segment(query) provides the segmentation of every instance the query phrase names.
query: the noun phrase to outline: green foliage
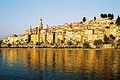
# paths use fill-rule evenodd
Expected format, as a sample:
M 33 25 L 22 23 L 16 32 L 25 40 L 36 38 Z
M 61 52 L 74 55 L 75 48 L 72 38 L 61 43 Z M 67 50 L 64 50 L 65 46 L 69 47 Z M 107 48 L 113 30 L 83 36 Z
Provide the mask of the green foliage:
M 111 34 L 109 36 L 112 41 L 113 41 L 117 38 Z
M 115 48 L 115 42 L 114 42 L 116 38 L 116 37 L 111 34 L 109 35 L 110 41 L 109 42 L 113 45 L 111 46 Z
M 2 42 L 2 40 L 0 40 L 0 45 Z
M 90 42 L 84 42 L 83 44 L 83 48 L 91 48 L 90 44 L 88 43 Z
M 116 37 L 111 34 L 110 33 L 109 37 L 106 35 L 104 35 L 104 39 L 102 40 L 104 40 L 104 44 L 106 44 L 113 43 L 116 38 Z
M 101 14 L 101 18 L 107 18 L 107 14 Z
M 10 42 L 8 45 L 9 49 L 11 46 Z
M 70 40 L 68 40 L 67 43 L 68 47 L 69 46 L 73 45 L 72 41 Z
M 112 20 L 113 18 L 114 20 L 114 15 L 112 14 L 108 14 L 108 18 Z
M 42 42 L 37 42 L 36 45 L 42 45 L 44 43 Z
M 95 40 L 94 43 L 94 45 L 97 47 L 95 48 L 100 48 L 103 43 L 104 42 L 100 39 L 99 40 Z
M 120 24 L 120 17 L 118 15 L 118 18 L 116 20 L 116 25 L 119 26 Z
M 76 45 L 79 45 L 80 43 L 80 41 L 76 41 Z
M 100 15 L 102 19 L 103 18 L 108 18 L 112 20 L 113 18 L 114 20 L 114 15 L 110 13 L 108 14 L 102 14 Z
M 1 46 L 1 45 L 3 41 L 1 39 L 0 41 L 0 48 Z
M 117 48 L 120 48 L 120 39 L 118 39 L 117 42 Z
M 104 44 L 109 44 L 110 39 L 108 39 L 110 38 L 106 36 L 108 35 L 104 35 Z
M 18 39 L 16 42 L 19 46 L 20 42 Z
M 94 17 L 94 22 L 96 19 L 96 17 Z
M 83 22 L 87 21 L 86 20 L 86 17 L 83 17 Z

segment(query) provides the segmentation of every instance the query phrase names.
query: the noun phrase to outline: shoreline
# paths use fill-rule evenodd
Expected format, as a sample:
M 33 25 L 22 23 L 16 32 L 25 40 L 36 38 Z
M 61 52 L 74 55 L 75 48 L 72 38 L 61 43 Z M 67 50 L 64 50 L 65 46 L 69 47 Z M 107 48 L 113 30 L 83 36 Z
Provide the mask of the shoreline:
M 111 49 L 120 50 L 119 48 L 85 48 L 73 47 L 56 47 L 58 48 L 54 47 L 36 47 L 38 48 L 30 47 L 0 47 L 0 49 L 76 49 L 89 50 L 98 50 Z

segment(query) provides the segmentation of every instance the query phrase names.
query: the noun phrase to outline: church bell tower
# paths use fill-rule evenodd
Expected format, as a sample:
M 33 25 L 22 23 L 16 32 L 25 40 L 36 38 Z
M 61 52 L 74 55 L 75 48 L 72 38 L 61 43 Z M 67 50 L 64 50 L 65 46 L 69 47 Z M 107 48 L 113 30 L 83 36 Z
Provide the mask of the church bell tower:
M 43 28 L 42 17 L 40 20 L 39 29 L 42 30 Z
M 42 40 L 41 29 L 42 31 L 43 27 L 42 19 L 41 17 L 40 22 L 38 32 L 38 42 L 41 42 Z

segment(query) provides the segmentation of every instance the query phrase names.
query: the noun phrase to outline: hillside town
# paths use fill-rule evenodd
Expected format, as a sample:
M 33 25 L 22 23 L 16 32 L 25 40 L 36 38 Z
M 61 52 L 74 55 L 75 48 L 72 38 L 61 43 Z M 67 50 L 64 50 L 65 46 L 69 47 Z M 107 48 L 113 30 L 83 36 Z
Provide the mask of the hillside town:
M 93 19 L 89 20 L 86 19 L 86 17 L 83 17 L 82 21 L 80 22 L 66 23 L 62 25 L 50 26 L 49 25 L 43 26 L 42 18 L 41 20 L 40 18 L 40 22 L 39 26 L 35 27 L 31 27 L 30 25 L 29 29 L 25 30 L 24 34 L 16 35 L 18 34 L 12 34 L 3 38 L 0 43 L 1 43 L 1 47 L 4 48 L 8 47 L 11 48 L 51 48 L 49 47 L 58 48 L 120 48 L 120 19 L 119 15 L 117 19 L 114 19 L 114 15 L 112 14 L 101 14 L 99 18 L 94 17 Z

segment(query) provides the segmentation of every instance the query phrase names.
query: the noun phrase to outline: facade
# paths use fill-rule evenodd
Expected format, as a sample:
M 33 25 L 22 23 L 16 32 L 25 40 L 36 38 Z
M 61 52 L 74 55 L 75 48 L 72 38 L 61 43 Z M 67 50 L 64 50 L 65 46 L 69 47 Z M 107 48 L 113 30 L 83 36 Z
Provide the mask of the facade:
M 30 43 L 31 44 L 36 44 L 38 41 L 38 34 L 31 34 L 30 38 L 31 36 L 30 40 L 31 38 Z
M 67 42 L 70 41 L 75 45 L 76 44 L 79 42 L 78 46 L 79 45 L 82 46 L 82 42 L 83 44 L 86 40 L 87 41 L 92 44 L 93 44 L 94 41 L 100 39 L 103 41 L 103 40 L 105 33 L 108 37 L 111 34 L 116 37 L 116 40 L 120 39 L 120 31 L 118 27 L 117 25 L 116 27 L 115 20 L 111 20 L 107 18 L 98 18 L 98 20 L 97 18 L 95 22 L 94 20 L 87 21 L 83 23 L 78 22 L 70 23 L 66 23 L 62 25 L 54 26 L 49 27 L 48 24 L 46 29 L 43 29 L 43 26 L 42 19 L 40 19 L 40 23 L 38 27 L 33 28 L 30 26 L 31 27 L 27 30 L 26 30 L 24 34 L 20 35 L 11 35 L 4 38 L 3 41 L 4 44 L 26 44 L 24 43 L 28 44 L 37 45 L 35 44 L 40 43 L 50 45 L 58 44 L 60 45 L 62 44 L 67 45 Z M 112 23 L 114 24 L 111 24 Z

